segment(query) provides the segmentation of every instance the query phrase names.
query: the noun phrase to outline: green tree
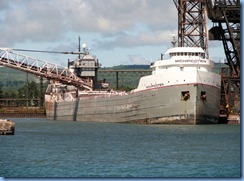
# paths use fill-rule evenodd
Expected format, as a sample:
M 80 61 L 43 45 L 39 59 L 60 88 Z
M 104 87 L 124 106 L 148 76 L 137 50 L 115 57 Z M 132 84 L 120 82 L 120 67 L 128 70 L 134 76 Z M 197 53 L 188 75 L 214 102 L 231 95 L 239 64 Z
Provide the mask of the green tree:
M 0 98 L 1 100 L 4 96 L 3 91 L 1 86 L 0 88 Z
M 4 98 L 10 98 L 10 93 L 7 91 L 5 91 L 4 96 Z
M 38 102 L 34 102 L 33 99 L 38 99 L 39 97 L 39 87 L 37 83 L 33 81 L 32 81 L 28 83 L 28 99 L 33 103 L 30 103 L 34 105 Z M 18 89 L 18 98 L 27 98 L 26 93 L 27 89 L 26 91 L 26 85 L 24 85 L 24 86 Z
M 25 86 L 18 89 L 18 98 L 25 98 L 26 91 L 26 87 Z
M 38 87 L 37 83 L 33 81 L 32 80 L 29 84 L 28 88 L 29 94 L 29 98 L 35 99 L 33 98 L 38 98 L 39 94 Z
M 17 94 L 14 90 L 12 93 L 11 91 L 10 98 L 17 98 Z

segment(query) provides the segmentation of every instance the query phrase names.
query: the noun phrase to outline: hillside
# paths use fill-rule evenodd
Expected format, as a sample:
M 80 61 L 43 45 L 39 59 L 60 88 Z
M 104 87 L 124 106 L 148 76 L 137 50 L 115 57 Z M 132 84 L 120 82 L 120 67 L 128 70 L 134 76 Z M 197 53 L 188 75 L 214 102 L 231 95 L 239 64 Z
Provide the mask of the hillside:
M 27 79 L 27 74 L 24 72 L 9 68 L 5 67 L 0 67 L 0 85 L 2 90 L 4 91 L 9 90 L 11 91 L 16 90 L 24 86 Z M 37 78 L 30 74 L 28 74 L 28 78 L 29 82 L 34 81 L 38 81 L 38 78 Z
M 0 79 L 1 83 L 3 81 L 7 81 L 11 80 L 20 81 L 26 80 L 26 73 L 18 70 L 13 69 L 6 67 L 0 67 Z M 34 76 L 30 75 L 29 76 L 29 80 L 35 80 Z
M 136 70 L 139 70 L 150 69 L 150 65 L 116 65 L 118 66 L 108 67 L 100 68 L 103 70 L 134 70 L 132 69 Z

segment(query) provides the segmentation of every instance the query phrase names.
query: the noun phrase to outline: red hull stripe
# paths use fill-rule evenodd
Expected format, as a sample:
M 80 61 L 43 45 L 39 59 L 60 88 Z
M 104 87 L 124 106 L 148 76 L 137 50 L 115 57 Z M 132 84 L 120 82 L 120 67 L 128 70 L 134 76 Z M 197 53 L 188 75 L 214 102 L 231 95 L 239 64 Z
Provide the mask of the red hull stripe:
M 133 93 L 135 93 L 142 92 L 150 90 L 154 90 L 168 87 L 182 86 L 187 85 L 201 85 L 206 86 L 213 87 L 217 89 L 221 89 L 219 87 L 210 85 L 209 84 L 197 83 L 187 83 L 185 84 L 177 84 L 166 86 L 160 86 L 152 88 L 147 88 L 149 89 L 140 90 Z

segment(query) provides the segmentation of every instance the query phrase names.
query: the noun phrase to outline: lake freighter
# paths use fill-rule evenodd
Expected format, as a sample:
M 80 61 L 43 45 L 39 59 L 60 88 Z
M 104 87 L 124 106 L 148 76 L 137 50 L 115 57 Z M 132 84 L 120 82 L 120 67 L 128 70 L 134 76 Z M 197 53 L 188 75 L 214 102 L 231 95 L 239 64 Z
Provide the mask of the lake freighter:
M 97 80 L 97 73 L 99 66 L 98 60 L 88 52 L 85 45 L 83 46 L 84 54 L 81 58 L 68 63 L 68 68 L 81 78 L 91 80 L 92 85 L 92 89 L 88 89 L 80 90 L 73 86 L 66 85 L 55 82 L 49 84 L 45 96 L 45 103 L 47 118 L 57 120 L 83 121 L 86 122 L 107 122 L 130 123 L 159 124 L 199 124 L 218 123 L 219 116 L 220 94 L 221 79 L 220 75 L 213 72 L 214 64 L 211 60 L 207 59 L 205 53 L 202 48 L 196 47 L 171 47 L 164 55 L 165 59 L 158 60 L 151 64 L 152 74 L 147 76 L 141 77 L 137 88 L 129 92 L 125 92 L 108 90 L 108 83 Z

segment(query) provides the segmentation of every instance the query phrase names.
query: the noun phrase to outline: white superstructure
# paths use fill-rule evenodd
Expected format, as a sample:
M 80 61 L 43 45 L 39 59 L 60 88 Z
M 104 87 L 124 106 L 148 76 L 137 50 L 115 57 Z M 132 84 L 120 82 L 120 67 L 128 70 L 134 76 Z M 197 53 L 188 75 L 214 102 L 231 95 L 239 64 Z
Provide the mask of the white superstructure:
M 142 77 L 140 81 L 137 89 L 133 90 L 133 92 L 142 91 L 148 89 L 163 87 L 168 86 L 174 86 L 178 85 L 199 83 L 214 86 L 220 88 L 221 83 L 220 80 L 220 76 L 214 73 L 213 74 L 214 63 L 210 60 L 205 57 L 205 53 L 202 48 L 194 47 L 173 47 L 168 50 L 163 56 L 168 58 L 162 60 L 158 60 L 151 64 L 152 74 L 148 76 Z

